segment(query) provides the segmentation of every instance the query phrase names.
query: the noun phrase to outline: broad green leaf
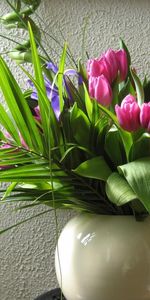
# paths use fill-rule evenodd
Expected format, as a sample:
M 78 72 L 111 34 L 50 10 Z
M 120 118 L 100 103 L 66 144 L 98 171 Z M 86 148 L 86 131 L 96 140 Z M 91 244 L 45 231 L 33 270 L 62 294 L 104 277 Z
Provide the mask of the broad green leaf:
M 150 80 L 146 80 L 148 81 L 143 83 L 144 93 L 144 102 L 149 102 L 150 100 Z
M 115 114 L 114 114 L 109 110 L 105 107 L 100 104 L 98 104 L 101 110 L 111 119 L 118 129 L 123 142 L 126 155 L 127 160 L 128 160 L 129 152 L 131 148 L 133 142 L 131 133 L 128 132 L 122 129 L 119 124 L 117 118 Z
M 100 109 L 99 104 L 97 100 L 93 98 L 91 99 L 92 103 L 92 107 L 93 105 L 92 110 L 92 123 L 94 127 L 96 123 L 99 122 L 99 121 L 102 116 L 103 111 L 101 111 L 101 107 Z
M 58 74 L 58 86 L 59 96 L 59 100 L 60 112 L 64 111 L 63 110 L 64 103 L 63 96 L 63 78 L 65 65 L 65 61 L 67 48 L 67 44 L 65 43 L 61 58 L 60 60 Z
M 128 79 L 124 86 L 120 91 L 118 97 L 118 104 L 120 105 L 123 99 L 129 94 L 133 95 L 134 97 L 135 95 L 135 91 L 133 87 L 129 78 Z
M 61 164 L 64 160 L 65 162 L 66 157 L 67 159 L 68 153 L 69 155 L 71 151 L 75 149 L 79 149 L 86 153 L 88 153 L 91 157 L 92 155 L 92 153 L 86 148 L 78 145 L 74 145 L 72 146 L 65 151 L 60 161 Z
M 105 150 L 113 164 L 113 166 L 118 167 L 116 166 L 121 165 L 126 162 L 126 156 L 122 140 L 118 130 L 114 125 L 108 132 L 105 137 Z
M 76 102 L 71 110 L 71 114 L 70 118 L 71 126 L 73 134 L 73 136 L 78 144 L 81 146 L 83 146 L 89 148 L 90 142 L 90 138 L 89 140 L 90 134 L 90 123 L 88 118 L 84 112 L 80 109 L 78 108 Z
M 129 156 L 130 161 L 132 161 L 145 157 L 149 157 L 150 155 L 150 134 L 146 133 L 145 133 L 135 142 L 134 142 L 131 148 Z
M 119 206 L 123 205 L 133 200 L 137 199 L 137 196 L 132 189 L 128 183 L 124 178 L 124 177 L 120 175 L 116 172 L 113 172 L 108 178 L 106 185 L 106 193 L 110 201 L 118 206 Z
M 118 76 L 114 82 L 113 82 L 112 86 L 113 98 L 111 103 L 110 110 L 112 110 L 112 112 L 115 112 L 115 105 L 118 104 L 118 99 L 119 87 Z
M 142 203 L 149 213 L 150 211 L 150 157 L 146 157 L 148 158 L 139 159 L 135 161 L 129 163 L 118 167 L 119 173 L 123 175 L 134 192 L 137 196 L 137 197 Z
M 110 127 L 108 123 L 108 119 L 106 115 L 103 115 L 100 111 L 99 119 L 94 125 L 92 122 L 90 129 L 90 144 L 91 152 L 95 153 L 94 154 L 94 156 L 103 155 L 104 151 L 105 141 L 106 133 L 108 132 L 109 128 Z
M 109 177 L 112 172 L 111 170 L 102 156 L 98 156 L 100 157 L 95 157 L 82 163 L 74 170 L 73 171 L 77 174 L 84 177 L 96 179 L 106 181 L 108 177 Z
M 144 102 L 144 92 L 142 84 L 139 78 L 132 68 L 131 67 L 130 71 L 135 84 L 137 95 L 137 100 L 140 107 Z

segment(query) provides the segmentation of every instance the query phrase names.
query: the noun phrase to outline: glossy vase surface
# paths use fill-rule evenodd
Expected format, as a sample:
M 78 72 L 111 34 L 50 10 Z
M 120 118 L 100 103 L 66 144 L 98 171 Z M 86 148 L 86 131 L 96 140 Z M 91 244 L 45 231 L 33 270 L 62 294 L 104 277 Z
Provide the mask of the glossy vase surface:
M 55 255 L 55 260 L 56 272 L 59 284 L 67 300 L 150 300 L 150 216 L 141 222 L 137 222 L 133 216 L 108 216 L 89 214 L 82 214 L 75 217 L 67 223 L 60 236 L 58 242 Z

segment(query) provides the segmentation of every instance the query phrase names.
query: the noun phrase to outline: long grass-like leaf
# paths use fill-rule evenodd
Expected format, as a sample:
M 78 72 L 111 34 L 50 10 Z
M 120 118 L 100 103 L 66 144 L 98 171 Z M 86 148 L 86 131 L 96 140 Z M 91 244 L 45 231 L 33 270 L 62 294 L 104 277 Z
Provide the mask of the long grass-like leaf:
M 38 149 L 42 154 L 43 150 L 43 146 L 40 134 L 33 116 L 20 88 L 10 71 L 6 64 L 2 58 L 0 58 L 0 74 L 1 82 L 0 82 L 3 93 L 8 106 L 10 110 L 14 120 L 18 128 L 18 129 L 26 143 L 31 149 Z
M 0 230 L 0 235 L 8 231 L 9 230 L 14 228 L 17 227 L 17 226 L 27 222 L 28 221 L 32 220 L 32 219 L 40 216 L 53 210 L 54 209 L 50 209 L 45 211 L 40 213 L 39 213 L 35 215 L 25 219 L 25 220 L 19 222 L 6 228 L 2 230 Z
M 21 143 L 20 139 L 19 134 L 14 125 L 14 124 L 10 118 L 1 104 L 0 105 L 0 122 L 1 124 L 4 128 L 16 142 L 19 147 L 21 144 Z
M 64 103 L 63 96 L 63 77 L 65 64 L 66 52 L 67 48 L 67 44 L 65 43 L 61 58 L 60 60 L 58 74 L 58 84 L 59 96 L 59 100 L 60 112 L 64 111 L 63 110 Z
M 30 79 L 33 83 L 37 90 L 43 103 L 45 102 L 45 109 L 44 114 L 45 112 L 45 118 L 47 125 L 46 132 L 47 130 L 47 140 L 45 139 L 47 147 L 46 147 L 45 151 L 48 156 L 49 154 L 49 150 L 48 152 L 49 146 L 51 146 L 51 149 L 55 147 L 57 145 L 61 153 L 61 148 L 58 146 L 61 146 L 63 142 L 62 138 L 62 134 L 59 125 L 58 120 L 57 120 L 53 110 L 51 104 L 49 100 L 36 80 L 30 75 L 28 71 L 26 71 L 22 66 L 21 68 Z M 42 125 L 43 130 L 44 132 L 44 128 Z
M 42 121 L 43 130 L 45 139 L 45 142 L 48 148 L 49 129 L 49 125 L 48 114 L 47 112 L 49 112 L 49 101 L 47 97 L 46 90 L 44 82 L 44 78 L 42 72 L 42 68 L 38 54 L 34 37 L 31 26 L 32 25 L 28 24 L 29 30 L 30 39 L 32 56 L 32 61 L 33 63 L 35 76 L 37 84 L 40 88 L 42 91 L 42 95 L 43 93 L 44 97 L 42 97 L 40 91 L 39 93 L 39 89 L 37 90 L 38 96 L 38 101 L 40 109 L 40 113 Z

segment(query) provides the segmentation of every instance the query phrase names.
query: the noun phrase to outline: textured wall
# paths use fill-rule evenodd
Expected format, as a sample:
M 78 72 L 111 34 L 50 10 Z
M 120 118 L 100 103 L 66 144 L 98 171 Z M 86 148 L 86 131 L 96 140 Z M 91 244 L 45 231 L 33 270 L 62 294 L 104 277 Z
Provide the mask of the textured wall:
M 148 74 L 150 63 L 150 0 L 47 0 L 43 0 L 38 13 L 42 18 L 40 21 L 42 27 L 51 35 L 57 36 L 62 45 L 65 36 L 70 45 L 71 50 L 77 57 L 82 55 L 81 49 L 84 23 L 87 16 L 88 22 L 86 38 L 86 46 L 90 56 L 96 56 L 109 47 L 118 48 L 118 38 L 121 37 L 125 40 L 130 50 L 133 59 L 133 63 L 143 78 L 144 73 L 143 68 Z M 56 236 L 56 228 L 53 213 L 48 213 L 43 216 L 24 224 L 0 237 L 0 300 L 32 300 L 41 293 L 57 285 L 54 270 L 54 252 Z M 7 226 L 32 215 L 38 210 L 30 211 L 28 210 L 15 213 L 14 207 L 0 206 L 0 228 Z M 48 50 L 51 57 L 55 59 L 56 52 L 60 53 L 60 47 L 47 35 L 45 46 Z M 25 86 L 25 82 L 21 75 L 21 71 L 16 67 L 14 63 L 10 63 L 12 69 L 22 86 Z M 62 213 L 58 213 L 58 220 L 61 229 L 71 215 Z M 0 15 L 9 10 L 5 0 L 0 0 Z M 10 44 L 1 37 L 0 44 L 0 52 L 5 51 Z M 8 33 L 12 37 L 12 31 Z M 13 35 L 18 36 L 16 31 Z M 2 28 L 1 32 L 6 33 Z M 41 207 L 41 211 L 45 209 Z

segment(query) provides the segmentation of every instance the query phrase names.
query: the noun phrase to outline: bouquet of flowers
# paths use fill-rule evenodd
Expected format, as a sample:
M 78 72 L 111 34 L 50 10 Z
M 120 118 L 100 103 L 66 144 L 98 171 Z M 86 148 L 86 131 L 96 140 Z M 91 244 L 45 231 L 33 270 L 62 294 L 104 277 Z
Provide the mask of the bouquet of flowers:
M 145 77 L 143 83 L 139 78 L 135 69 L 131 67 L 130 53 L 122 40 L 120 50 L 109 49 L 97 58 L 87 59 L 86 65 L 79 60 L 75 68 L 65 69 L 65 59 L 68 54 L 67 43 L 64 46 L 58 67 L 53 61 L 38 54 L 37 47 L 37 40 L 33 33 L 32 26 L 28 23 L 31 49 L 29 53 L 34 69 L 34 77 L 21 66 L 22 70 L 29 78 L 28 82 L 29 88 L 23 93 L 3 58 L 0 58 L 0 86 L 8 109 L 0 103 L 0 123 L 2 127 L 0 134 L 0 181 L 10 183 L 7 189 L 1 189 L 1 202 L 20 202 L 22 207 L 32 207 L 43 204 L 55 209 L 72 209 L 100 214 L 134 215 L 138 220 L 148 215 L 150 211 L 150 88 L 150 81 Z

